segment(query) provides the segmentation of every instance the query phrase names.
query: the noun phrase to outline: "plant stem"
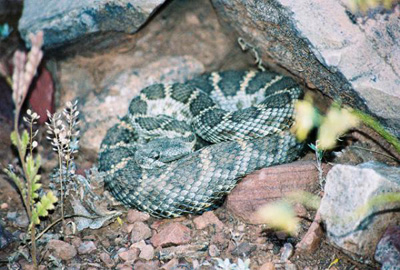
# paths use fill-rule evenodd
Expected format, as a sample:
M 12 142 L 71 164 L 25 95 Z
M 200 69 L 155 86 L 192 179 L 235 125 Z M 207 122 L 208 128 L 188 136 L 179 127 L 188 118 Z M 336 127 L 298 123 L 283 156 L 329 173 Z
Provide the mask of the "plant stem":
M 37 259 L 36 252 L 37 254 L 36 245 L 36 234 L 35 225 L 32 221 L 31 223 L 31 253 L 33 265 L 34 265 L 34 269 L 37 270 L 38 268 Z
M 18 154 L 20 159 L 24 174 L 27 187 L 27 191 L 26 193 L 27 197 L 25 197 L 23 193 L 21 193 L 24 204 L 28 214 L 29 220 L 32 220 L 32 216 L 33 206 L 31 195 L 32 184 L 28 174 L 27 167 L 25 161 L 25 156 L 23 156 L 23 152 L 21 148 L 22 146 L 21 139 L 18 128 L 19 124 L 19 117 L 22 105 L 23 104 L 17 105 L 16 103 L 16 107 L 14 117 L 14 132 L 16 133 Z M 32 241 L 31 252 L 32 261 L 34 266 L 34 270 L 38 269 L 37 262 L 36 245 L 36 241 Z M 30 225 L 31 240 L 35 240 L 35 235 L 36 235 L 34 222 Z M 29 226 L 28 228 L 28 234 L 29 232 Z
M 63 178 L 62 173 L 63 175 L 62 168 L 62 150 L 58 145 L 58 149 L 59 167 L 59 171 L 60 189 L 60 201 L 61 213 L 61 217 L 63 225 L 64 227 L 64 201 L 63 184 Z

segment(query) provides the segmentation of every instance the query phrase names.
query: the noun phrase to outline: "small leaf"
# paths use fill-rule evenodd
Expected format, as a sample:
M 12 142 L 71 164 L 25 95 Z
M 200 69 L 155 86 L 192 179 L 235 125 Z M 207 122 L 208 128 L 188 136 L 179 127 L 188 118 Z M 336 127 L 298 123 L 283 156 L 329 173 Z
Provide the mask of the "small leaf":
M 27 147 L 29 143 L 29 135 L 27 131 L 28 130 L 24 130 L 22 133 L 21 140 L 21 144 L 22 156 L 25 156 Z
M 120 226 L 121 225 L 123 224 L 123 223 L 122 219 L 119 217 L 117 217 L 116 220 Z
M 10 135 L 11 141 L 13 145 L 17 147 L 18 145 L 18 140 L 17 133 L 14 131 L 12 131 Z
M 32 213 L 32 220 L 35 224 L 39 224 L 41 222 L 40 221 L 39 217 L 43 217 L 48 216 L 48 210 L 54 209 L 54 203 L 58 201 L 58 200 L 53 194 L 50 190 L 46 195 L 42 196 L 41 200 L 37 203 L 35 208 L 33 212 Z M 36 215 L 34 220 L 34 214 Z
M 23 183 L 21 179 L 13 172 L 7 169 L 3 169 L 3 170 L 14 182 L 17 186 L 22 193 L 23 191 Z

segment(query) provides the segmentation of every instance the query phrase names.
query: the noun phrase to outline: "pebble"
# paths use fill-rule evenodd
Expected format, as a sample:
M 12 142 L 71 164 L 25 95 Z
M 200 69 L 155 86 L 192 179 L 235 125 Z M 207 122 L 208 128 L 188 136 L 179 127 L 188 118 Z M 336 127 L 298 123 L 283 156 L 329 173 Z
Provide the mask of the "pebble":
M 128 223 L 134 223 L 139 221 L 142 222 L 147 221 L 150 217 L 151 216 L 147 213 L 141 212 L 137 210 L 131 209 L 128 212 L 127 217 L 127 219 L 126 217 Z
M 179 263 L 179 260 L 175 258 L 172 259 L 166 263 L 160 268 L 163 270 L 175 270 Z
M 78 253 L 81 254 L 88 254 L 92 252 L 97 249 L 95 243 L 92 241 L 85 241 L 79 245 L 78 249 Z
M 140 249 L 140 253 L 139 258 L 146 260 L 152 260 L 154 257 L 154 248 L 150 245 L 146 245 Z
M 110 268 L 114 266 L 114 262 L 111 258 L 109 254 L 105 252 L 101 252 L 99 256 L 101 260 L 106 266 L 108 268 Z
M 210 225 L 215 225 L 215 226 L 218 230 L 222 230 L 224 227 L 224 225 L 212 211 L 207 211 L 209 212 L 206 212 L 200 216 L 196 217 L 193 221 L 196 227 L 196 229 L 201 230 L 205 228 Z
M 280 257 L 280 261 L 283 262 L 287 261 L 293 254 L 294 250 L 293 245 L 289 243 L 285 243 L 282 249 L 282 252 Z
M 285 270 L 297 270 L 297 266 L 294 264 L 290 262 L 286 262 L 288 263 L 285 263 Z
M 231 253 L 232 255 L 240 257 L 250 257 L 250 254 L 257 249 L 256 245 L 253 245 L 246 242 L 239 244 Z
M 131 242 L 134 243 L 150 238 L 152 235 L 151 228 L 150 230 L 149 226 L 142 222 L 139 221 L 134 223 L 132 228 L 131 235 Z
M 272 262 L 267 262 L 265 263 L 261 266 L 259 270 L 275 270 L 276 268 L 275 269 L 275 264 Z
M 72 245 L 63 241 L 53 239 L 48 242 L 47 247 L 51 252 L 52 250 L 53 255 L 63 260 L 69 260 L 76 256 L 77 252 L 76 248 Z
M 156 247 L 164 246 L 173 244 L 174 245 L 179 245 L 189 243 L 191 239 L 191 235 L 190 237 L 191 232 L 189 228 L 185 226 L 180 223 L 175 222 L 167 225 L 160 230 L 160 232 L 156 233 L 151 239 L 151 243 Z
M 139 253 L 139 249 L 134 248 L 130 248 L 130 249 L 119 252 L 118 251 L 118 255 L 123 261 L 128 262 L 132 262 L 138 258 Z
M 208 251 L 210 256 L 212 257 L 216 257 L 220 256 L 220 252 L 217 246 L 215 245 L 210 245 Z

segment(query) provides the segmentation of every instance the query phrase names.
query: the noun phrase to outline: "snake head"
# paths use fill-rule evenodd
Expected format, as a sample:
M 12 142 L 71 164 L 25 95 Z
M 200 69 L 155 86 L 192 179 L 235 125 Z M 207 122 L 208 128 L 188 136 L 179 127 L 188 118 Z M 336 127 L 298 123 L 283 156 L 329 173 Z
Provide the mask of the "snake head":
M 138 165 L 144 169 L 152 169 L 162 167 L 169 163 L 182 158 L 187 155 L 193 151 L 194 142 L 188 142 L 180 138 L 156 138 L 145 144 L 139 146 L 135 154 L 135 160 Z

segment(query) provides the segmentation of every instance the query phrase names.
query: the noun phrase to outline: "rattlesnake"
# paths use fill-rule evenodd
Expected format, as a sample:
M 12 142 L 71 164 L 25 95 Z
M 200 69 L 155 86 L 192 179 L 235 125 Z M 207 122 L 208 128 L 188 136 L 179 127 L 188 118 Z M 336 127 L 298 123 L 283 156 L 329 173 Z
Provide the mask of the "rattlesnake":
M 289 162 L 298 156 L 302 146 L 289 131 L 294 119 L 294 104 L 302 94 L 300 87 L 290 78 L 271 72 L 241 71 L 226 71 L 206 74 L 185 83 L 166 84 L 156 84 L 145 88 L 130 103 L 128 114 L 108 131 L 102 143 L 99 158 L 99 169 L 106 172 L 105 184 L 114 196 L 125 205 L 147 212 L 156 217 L 174 217 L 190 213 L 197 214 L 217 207 L 225 195 L 229 193 L 243 176 L 263 167 Z

